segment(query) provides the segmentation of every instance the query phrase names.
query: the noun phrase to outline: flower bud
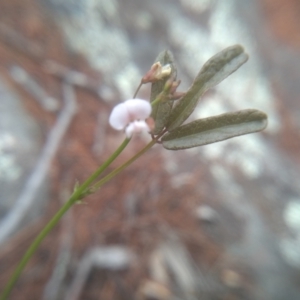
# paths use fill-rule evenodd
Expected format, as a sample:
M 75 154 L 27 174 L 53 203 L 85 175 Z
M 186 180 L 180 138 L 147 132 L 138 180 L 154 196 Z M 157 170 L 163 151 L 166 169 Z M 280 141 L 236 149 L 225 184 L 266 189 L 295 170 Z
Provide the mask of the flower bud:
M 170 75 L 171 73 L 171 65 L 169 64 L 163 65 L 162 67 L 160 62 L 156 62 L 151 66 L 150 70 L 146 73 L 142 79 L 142 83 L 154 82 L 162 79 Z

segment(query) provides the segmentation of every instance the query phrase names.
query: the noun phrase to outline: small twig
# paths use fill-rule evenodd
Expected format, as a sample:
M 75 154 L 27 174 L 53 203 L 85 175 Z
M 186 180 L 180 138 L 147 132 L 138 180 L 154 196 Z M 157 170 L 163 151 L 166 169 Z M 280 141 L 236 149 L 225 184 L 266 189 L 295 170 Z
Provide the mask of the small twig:
M 34 96 L 34 97 L 46 111 L 57 111 L 59 108 L 59 104 L 58 100 L 48 95 L 46 91 L 27 73 L 24 69 L 16 65 L 15 65 L 11 67 L 10 72 L 12 78 L 31 94 Z
M 41 46 L 36 43 L 32 41 L 30 41 L 12 28 L 3 23 L 0 23 L 0 37 L 4 42 L 10 46 L 11 46 L 20 52 L 35 59 L 41 59 L 41 58 L 43 54 L 43 50 Z
M 198 292 L 205 294 L 218 290 L 220 286 L 213 279 L 212 275 L 207 270 L 203 270 L 200 264 L 196 262 L 181 240 L 175 232 L 166 228 L 165 232 L 166 236 L 165 242 L 161 243 L 156 251 L 156 255 L 161 256 L 164 268 L 169 271 L 182 294 L 184 299 L 188 298 L 187 296 L 194 292 L 196 296 Z M 161 274 L 157 275 L 157 270 L 152 269 L 152 276 L 159 276 L 155 278 L 163 281 L 169 278 L 160 278 Z M 168 274 L 163 274 L 164 276 Z
M 86 281 L 93 267 L 97 267 L 101 269 L 111 270 L 115 271 L 118 270 L 122 270 L 130 265 L 133 259 L 133 255 L 127 248 L 119 246 L 111 246 L 109 247 L 100 247 L 89 250 L 84 256 L 81 261 L 78 267 L 75 277 L 71 286 L 65 298 L 67 300 L 75 300 L 79 299 L 80 294 L 82 291 Z
M 65 84 L 63 85 L 65 106 L 59 115 L 56 123 L 50 132 L 44 147 L 35 167 L 24 187 L 12 210 L 4 217 L 0 224 L 1 231 L 0 232 L 0 244 L 4 242 L 16 229 L 32 205 L 34 205 L 34 199 L 37 191 L 45 179 L 51 163 L 55 155 L 63 137 L 67 130 L 76 112 L 76 103 L 74 91 L 70 85 Z
M 88 85 L 89 81 L 88 76 L 80 72 L 72 70 L 52 60 L 46 60 L 46 61 L 43 65 L 44 70 L 48 73 L 56 76 L 62 79 L 70 84 L 84 87 Z
M 61 285 L 66 275 L 67 270 L 71 257 L 71 250 L 73 238 L 72 231 L 73 216 L 70 210 L 65 216 L 62 221 L 63 221 L 63 226 L 62 233 L 60 239 L 60 249 L 52 275 L 45 288 L 43 298 L 45 300 L 53 300 L 58 299 L 60 292 Z M 69 197 L 64 194 L 70 194 L 65 189 L 61 194 L 61 202 L 63 203 Z
M 52 60 L 47 60 L 43 65 L 44 70 L 48 73 L 59 78 L 68 83 L 72 85 L 87 89 L 87 90 L 92 92 L 98 96 L 100 98 L 99 85 L 96 81 L 89 77 L 85 74 L 81 72 L 73 70 L 58 63 Z

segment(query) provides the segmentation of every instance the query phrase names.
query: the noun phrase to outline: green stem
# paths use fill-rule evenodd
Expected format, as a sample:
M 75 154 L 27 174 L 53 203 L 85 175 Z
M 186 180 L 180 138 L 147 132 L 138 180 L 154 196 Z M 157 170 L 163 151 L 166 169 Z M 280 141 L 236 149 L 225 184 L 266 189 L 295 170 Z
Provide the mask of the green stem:
M 134 156 L 122 165 L 110 173 L 99 181 L 93 185 L 92 190 L 94 191 L 100 188 L 103 184 L 107 182 L 115 176 L 132 163 L 143 154 L 153 146 L 157 141 L 157 139 L 156 139 L 150 142 L 141 150 Z
M 40 244 L 43 240 L 58 222 L 61 218 L 73 204 L 73 197 L 71 197 L 64 205 L 55 215 L 43 229 L 40 233 L 35 239 L 30 246 L 22 258 L 20 262 L 11 277 L 2 294 L 0 299 L 2 300 L 6 300 L 23 270 L 33 255 Z
M 118 148 L 99 168 L 80 186 L 80 190 L 81 188 L 84 193 L 86 189 L 90 186 L 92 182 L 96 180 L 96 179 L 102 172 L 106 170 L 106 169 L 120 154 L 123 151 L 130 141 L 130 138 L 126 138 Z
M 129 143 L 130 139 L 126 138 L 116 151 L 112 155 L 80 186 L 76 188 L 74 192 L 68 200 L 60 209 L 42 230 L 29 247 L 15 270 L 1 295 L 0 300 L 4 300 L 8 297 L 16 282 L 20 276 L 23 270 L 41 243 L 48 234 L 56 225 L 63 216 L 70 208 L 73 204 L 77 202 L 87 191 L 87 190 L 92 183 L 116 158 L 124 149 Z

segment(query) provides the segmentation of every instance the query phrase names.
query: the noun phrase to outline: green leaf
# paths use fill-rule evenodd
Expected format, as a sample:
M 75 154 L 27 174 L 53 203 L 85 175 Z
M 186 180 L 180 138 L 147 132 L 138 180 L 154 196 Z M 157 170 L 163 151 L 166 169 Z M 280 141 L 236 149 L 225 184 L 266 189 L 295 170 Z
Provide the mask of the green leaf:
M 173 109 L 167 121 L 167 127 L 168 131 L 172 131 L 183 123 L 191 114 L 194 110 L 200 97 L 210 88 L 218 84 L 237 69 L 248 60 L 248 55 L 244 51 L 243 47 L 239 45 L 235 45 L 225 49 L 214 56 L 206 62 L 195 79 L 192 85 L 187 92 Z
M 177 128 L 173 131 L 165 134 L 162 138 L 162 143 L 165 149 L 176 150 L 191 148 L 204 145 L 228 139 L 233 137 L 256 132 L 263 130 L 267 125 L 267 115 L 260 111 L 253 109 L 248 109 L 240 111 L 222 114 L 220 115 L 197 120 Z
M 173 101 L 167 101 L 165 102 L 161 102 L 153 107 L 151 116 L 155 121 L 155 127 L 152 134 L 159 134 L 165 126 L 167 120 L 171 111 L 173 105 Z M 172 53 L 167 50 L 160 53 L 154 62 L 160 62 L 162 66 L 167 65 L 165 64 L 170 64 L 172 70 L 170 76 L 174 76 L 174 80 L 176 77 L 177 71 Z M 164 86 L 166 82 L 170 77 L 168 77 L 161 80 L 152 83 L 150 101 L 154 101 L 159 94 L 163 91 Z

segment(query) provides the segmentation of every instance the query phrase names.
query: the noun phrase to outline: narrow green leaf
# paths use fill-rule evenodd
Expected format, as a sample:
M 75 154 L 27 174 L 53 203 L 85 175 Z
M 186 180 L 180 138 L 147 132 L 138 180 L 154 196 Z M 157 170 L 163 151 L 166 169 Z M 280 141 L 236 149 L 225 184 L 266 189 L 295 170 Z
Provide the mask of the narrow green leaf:
M 183 123 L 191 114 L 194 110 L 200 97 L 210 88 L 218 84 L 237 69 L 248 60 L 248 55 L 244 51 L 243 47 L 239 45 L 235 45 L 225 49 L 214 56 L 205 63 L 195 79 L 192 85 L 189 89 L 186 94 L 173 109 L 168 119 L 167 124 L 168 131 L 172 131 Z
M 152 112 L 151 116 L 155 121 L 155 127 L 152 134 L 158 134 L 165 126 L 167 120 L 171 111 L 173 105 L 173 101 L 167 101 L 165 102 L 161 102 L 154 106 Z M 162 66 L 167 65 L 165 64 L 170 64 L 172 70 L 170 76 L 174 76 L 176 78 L 177 71 L 172 53 L 167 50 L 160 53 L 154 62 L 160 62 Z M 154 101 L 157 96 L 162 92 L 165 84 L 169 77 L 166 78 L 153 83 L 152 82 L 150 101 Z
M 233 137 L 251 133 L 263 130 L 267 125 L 267 115 L 260 111 L 253 109 L 248 109 L 240 111 L 222 114 L 220 115 L 197 120 L 177 128 L 173 131 L 165 134 L 162 138 L 162 143 L 165 149 L 176 150 L 191 148 L 204 145 L 228 139 Z

